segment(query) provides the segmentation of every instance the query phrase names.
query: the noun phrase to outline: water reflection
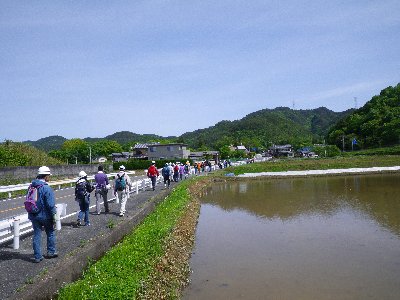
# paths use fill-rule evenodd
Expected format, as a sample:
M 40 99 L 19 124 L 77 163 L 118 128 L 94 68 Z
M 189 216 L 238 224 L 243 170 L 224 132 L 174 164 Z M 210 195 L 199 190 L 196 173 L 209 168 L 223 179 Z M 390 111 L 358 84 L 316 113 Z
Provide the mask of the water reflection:
M 282 179 L 274 179 L 259 181 L 251 181 L 235 183 L 216 184 L 205 191 L 206 196 L 202 202 L 220 206 L 223 210 L 231 211 L 235 209 L 244 210 L 254 215 L 265 218 L 277 218 L 285 220 L 304 214 L 309 215 L 320 215 L 329 216 L 346 206 L 350 206 L 361 213 L 367 214 L 381 225 L 400 236 L 400 174 L 384 174 L 380 175 L 345 176 L 329 177 L 300 178 Z
M 399 299 L 400 291 L 400 221 L 399 174 L 386 175 L 365 175 L 361 176 L 278 179 L 220 184 L 216 184 L 205 191 L 197 229 L 195 249 L 191 259 L 191 283 L 184 293 L 183 299 L 377 299 Z

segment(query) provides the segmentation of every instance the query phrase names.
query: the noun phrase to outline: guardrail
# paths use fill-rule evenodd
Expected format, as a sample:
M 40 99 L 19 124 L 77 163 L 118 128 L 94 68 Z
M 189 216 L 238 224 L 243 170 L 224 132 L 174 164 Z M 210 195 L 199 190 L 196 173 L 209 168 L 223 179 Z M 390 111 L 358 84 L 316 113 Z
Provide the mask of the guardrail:
M 28 218 L 28 213 L 26 213 L 4 220 L 0 221 L 0 237 L 4 237 L 0 240 L 0 244 L 13 240 L 13 249 L 19 249 L 19 244 L 20 236 L 29 233 L 33 231 L 31 222 Z M 79 211 L 75 211 L 72 213 L 67 215 L 67 203 L 60 203 L 56 204 L 58 220 L 56 223 L 56 230 L 61 230 L 61 220 L 69 217 L 76 214 Z M 133 193 L 139 194 L 139 190 L 145 191 L 147 187 L 151 187 L 151 179 L 145 177 L 145 179 L 133 181 L 132 186 L 129 192 L 129 195 Z M 118 197 L 114 197 L 107 200 L 111 201 L 115 200 L 118 205 L 119 202 Z M 162 179 L 162 175 L 157 178 L 158 184 Z M 92 208 L 96 206 L 94 205 L 89 207 Z
M 13 239 L 13 249 L 19 249 L 19 239 L 21 235 L 28 233 L 33 231 L 33 229 L 27 213 L 8 219 L 0 221 L 0 236 L 7 236 L 0 240 L 0 244 L 7 241 Z M 66 211 L 67 203 L 60 203 L 56 205 L 57 215 L 58 216 L 56 224 L 56 230 L 61 230 L 61 218 L 66 216 Z
M 29 186 L 32 183 L 24 183 L 22 184 L 13 185 L 5 186 L 0 186 L 0 193 L 8 193 L 9 198 L 11 198 L 11 192 L 21 190 L 27 190 Z M 57 186 L 58 184 L 58 189 L 61 189 L 61 185 L 68 184 L 73 184 L 77 181 L 78 177 L 73 179 L 61 180 L 48 182 L 48 185 L 53 186 Z M 109 177 L 115 177 L 117 173 L 109 173 L 111 174 L 106 174 L 108 178 Z M 134 171 L 125 172 L 129 175 L 131 175 L 135 174 L 135 171 Z M 92 176 L 88 176 L 88 180 L 94 180 L 94 175 L 90 175 Z
M 31 222 L 28 218 L 28 214 L 25 213 L 5 220 L 0 221 L 0 244 L 13 240 L 13 249 L 19 249 L 19 242 L 20 236 L 32 232 L 33 230 Z M 79 211 L 74 211 L 73 213 L 67 214 L 67 203 L 56 204 L 58 219 L 56 226 L 56 230 L 61 230 L 61 220 L 76 214 Z M 143 178 L 145 179 L 133 181 L 129 194 L 135 193 L 138 194 L 140 190 L 145 191 L 147 187 L 151 187 L 151 179 L 147 178 Z M 0 187 L 0 192 L 9 192 L 28 188 L 30 183 L 21 184 L 10 186 L 4 186 Z M 59 187 L 64 184 L 75 183 L 77 179 L 70 179 L 61 181 L 49 182 L 50 187 L 51 186 L 59 185 Z M 111 201 L 115 200 L 115 203 L 119 203 L 118 197 L 114 197 L 107 200 Z M 163 180 L 163 176 L 157 176 L 157 183 L 159 183 Z M 190 174 L 195 176 L 195 169 L 191 167 Z M 107 177 L 115 177 L 117 173 L 110 173 Z M 95 176 L 88 176 L 88 180 L 93 180 Z M 129 175 L 135 174 L 134 170 L 133 172 L 125 172 Z M 217 166 L 212 166 L 211 170 L 215 170 Z M 144 169 L 144 176 L 147 171 Z M 96 207 L 93 205 L 88 208 Z M 161 169 L 159 169 L 160 175 L 161 173 Z

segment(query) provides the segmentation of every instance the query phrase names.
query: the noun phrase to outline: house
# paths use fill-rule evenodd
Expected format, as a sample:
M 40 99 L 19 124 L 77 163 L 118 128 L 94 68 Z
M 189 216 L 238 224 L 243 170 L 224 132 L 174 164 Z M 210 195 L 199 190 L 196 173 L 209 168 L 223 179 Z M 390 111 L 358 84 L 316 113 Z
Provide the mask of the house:
M 296 154 L 300 157 L 305 157 L 316 158 L 319 156 L 314 152 L 313 152 L 311 147 L 304 147 L 296 151 Z
M 129 152 L 122 152 L 120 153 L 113 153 L 111 154 L 112 158 L 112 161 L 115 162 L 127 161 L 129 158 L 133 157 L 133 153 Z
M 248 151 L 246 147 L 242 145 L 234 146 L 230 145 L 232 146 L 229 147 L 231 151 L 241 151 L 247 154 L 249 153 L 249 149 Z
M 285 144 L 287 145 L 273 145 L 273 146 L 269 148 L 269 151 L 273 156 L 278 157 L 294 157 L 294 153 L 291 145 L 289 144 Z
M 154 144 L 143 143 L 145 144 L 136 143 L 131 149 L 133 152 L 133 156 L 134 158 L 143 159 L 147 159 L 148 157 L 148 149 L 149 145 L 153 145 Z
M 198 152 L 190 152 L 189 156 L 188 158 L 193 160 L 196 161 L 200 161 L 211 158 L 217 163 L 219 162 L 219 151 L 200 151 Z
M 187 159 L 189 156 L 190 152 L 187 148 L 187 144 L 177 143 L 170 143 L 168 144 L 154 144 L 148 145 L 148 160 L 172 159 Z

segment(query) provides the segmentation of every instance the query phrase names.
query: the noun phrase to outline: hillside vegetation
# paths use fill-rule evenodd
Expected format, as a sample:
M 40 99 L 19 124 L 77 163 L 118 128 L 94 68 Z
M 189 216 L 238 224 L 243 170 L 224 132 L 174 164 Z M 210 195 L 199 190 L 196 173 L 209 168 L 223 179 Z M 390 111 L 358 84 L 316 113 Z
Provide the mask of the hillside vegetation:
M 267 148 L 273 144 L 284 144 L 288 143 L 300 146 L 314 143 L 323 142 L 324 137 L 331 127 L 342 118 L 350 114 L 352 110 L 337 113 L 323 107 L 317 109 L 307 110 L 295 110 L 285 107 L 280 107 L 273 109 L 264 109 L 250 114 L 239 120 L 233 121 L 222 121 L 213 126 L 205 129 L 201 129 L 183 134 L 179 139 L 182 142 L 186 143 L 192 148 L 199 149 L 203 147 L 214 149 L 218 149 L 223 145 L 227 145 L 231 144 L 235 145 L 242 144 L 250 148 Z
M 338 122 L 328 133 L 328 142 L 337 145 L 342 149 L 344 140 L 345 145 L 345 149 L 350 149 L 352 141 L 355 139 L 356 144 L 352 146 L 360 149 L 395 145 L 400 143 L 400 84 L 394 87 L 390 86 L 381 91 L 379 95 L 375 96 L 362 107 Z
M 44 152 L 35 148 L 35 147 L 22 143 L 11 142 L 10 140 L 0 144 L 0 167 L 26 166 L 30 166 L 53 165 L 62 164 L 62 162 L 57 159 L 53 158 L 49 156 Z

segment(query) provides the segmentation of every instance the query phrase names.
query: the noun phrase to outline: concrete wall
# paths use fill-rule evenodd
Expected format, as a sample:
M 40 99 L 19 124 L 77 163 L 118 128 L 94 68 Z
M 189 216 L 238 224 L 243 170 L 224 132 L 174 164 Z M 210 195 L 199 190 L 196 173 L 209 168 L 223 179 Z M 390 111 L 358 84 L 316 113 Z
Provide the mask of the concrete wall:
M 50 168 L 52 175 L 57 176 L 73 177 L 77 177 L 79 172 L 83 170 L 89 175 L 97 173 L 98 169 L 98 164 L 87 165 L 71 164 L 69 165 L 65 165 L 47 166 Z M 10 178 L 21 179 L 26 179 L 31 180 L 37 176 L 38 167 L 9 167 L 0 169 L 0 179 Z M 109 166 L 105 166 L 105 172 L 112 172 L 112 165 Z M 107 170 L 108 167 L 111 168 Z

